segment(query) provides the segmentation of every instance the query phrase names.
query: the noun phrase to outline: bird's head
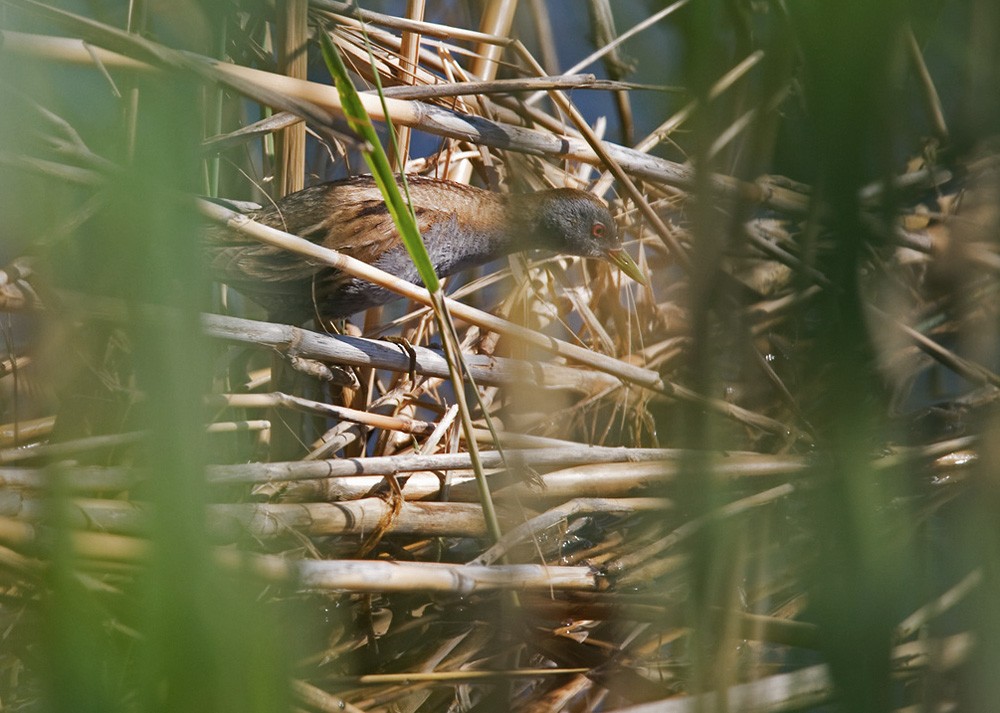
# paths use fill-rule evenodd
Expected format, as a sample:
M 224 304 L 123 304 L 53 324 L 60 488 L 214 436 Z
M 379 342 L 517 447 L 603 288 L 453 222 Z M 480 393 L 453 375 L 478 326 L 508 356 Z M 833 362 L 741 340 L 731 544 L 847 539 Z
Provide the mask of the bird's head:
M 623 248 L 614 220 L 607 207 L 602 201 L 590 193 L 570 188 L 559 188 L 535 193 L 529 211 L 534 215 L 527 216 L 533 225 L 533 237 L 541 247 L 561 253 L 606 259 L 616 265 L 627 275 L 641 284 L 646 284 L 646 278 L 634 261 Z

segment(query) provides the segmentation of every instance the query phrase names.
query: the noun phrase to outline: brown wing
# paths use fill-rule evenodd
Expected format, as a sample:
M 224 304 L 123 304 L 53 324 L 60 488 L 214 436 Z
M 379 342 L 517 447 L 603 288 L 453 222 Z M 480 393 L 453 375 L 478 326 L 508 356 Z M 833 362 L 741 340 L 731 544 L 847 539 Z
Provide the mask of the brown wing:
M 305 210 L 298 210 L 299 223 L 286 220 L 301 236 L 370 264 L 386 252 L 402 249 L 402 242 L 380 192 L 370 177 L 361 178 L 331 185 L 335 187 L 326 194 L 322 215 Z M 451 182 L 411 176 L 409 180 L 418 227 L 424 237 L 432 235 L 431 228 L 457 220 L 470 232 L 482 232 L 502 218 L 503 200 L 496 194 Z
M 381 256 L 388 252 L 405 250 L 394 222 L 383 201 L 380 199 L 342 205 L 319 232 L 314 241 L 368 264 L 376 264 Z M 331 269 L 315 271 L 312 289 L 322 294 L 335 294 L 354 277 Z M 431 227 L 453 219 L 454 214 L 448 211 L 419 206 L 414 206 L 414 212 L 419 230 L 425 238 L 431 234 Z

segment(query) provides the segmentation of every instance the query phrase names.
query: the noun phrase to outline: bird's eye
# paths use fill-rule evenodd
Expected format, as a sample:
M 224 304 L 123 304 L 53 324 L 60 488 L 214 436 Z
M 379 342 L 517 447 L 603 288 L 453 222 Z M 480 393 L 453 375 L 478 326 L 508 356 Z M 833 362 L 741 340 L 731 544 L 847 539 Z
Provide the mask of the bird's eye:
M 599 222 L 595 222 L 592 226 L 591 231 L 593 237 L 599 239 L 604 239 L 606 232 L 606 227 L 603 223 Z

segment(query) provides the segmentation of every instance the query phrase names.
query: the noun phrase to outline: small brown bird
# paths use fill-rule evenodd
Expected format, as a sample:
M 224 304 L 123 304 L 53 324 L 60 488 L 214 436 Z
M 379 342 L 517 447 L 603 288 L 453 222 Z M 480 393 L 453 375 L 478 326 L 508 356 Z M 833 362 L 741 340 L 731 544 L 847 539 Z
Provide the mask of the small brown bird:
M 608 259 L 636 281 L 646 282 L 638 266 L 622 248 L 612 216 L 602 202 L 587 192 L 565 188 L 525 194 L 500 194 L 449 181 L 412 176 L 407 178 L 418 226 L 437 274 L 443 277 L 521 250 L 544 249 L 559 253 Z M 274 313 L 302 321 L 315 314 L 327 319 L 345 317 L 396 298 L 393 292 L 310 261 L 288 251 L 252 241 L 232 231 L 216 231 L 207 246 L 212 273 Z M 316 185 L 289 195 L 273 206 L 250 214 L 254 220 L 289 232 L 363 261 L 414 284 L 421 284 L 416 270 L 396 230 L 382 197 L 371 175 Z

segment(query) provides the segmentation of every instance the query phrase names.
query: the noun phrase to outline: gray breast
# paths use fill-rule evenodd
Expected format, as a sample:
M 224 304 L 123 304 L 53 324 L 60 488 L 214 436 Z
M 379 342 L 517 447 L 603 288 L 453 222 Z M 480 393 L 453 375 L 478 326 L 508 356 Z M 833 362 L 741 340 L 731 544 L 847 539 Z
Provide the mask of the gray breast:
M 446 277 L 462 270 L 485 264 L 510 252 L 508 246 L 509 242 L 501 232 L 470 231 L 463 228 L 453 214 L 449 219 L 436 222 L 426 230 L 422 236 L 438 277 Z M 398 296 L 394 293 L 361 279 L 339 276 L 337 288 L 324 293 L 322 308 L 324 314 L 335 318 L 348 316 L 368 308 L 390 302 Z M 417 270 L 404 246 L 400 245 L 374 260 L 374 266 L 413 284 L 422 285 Z

